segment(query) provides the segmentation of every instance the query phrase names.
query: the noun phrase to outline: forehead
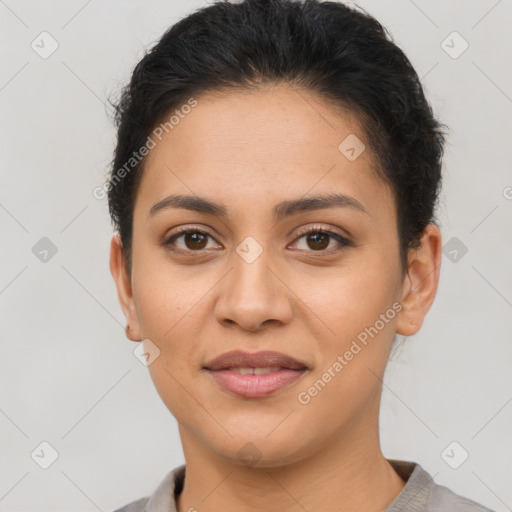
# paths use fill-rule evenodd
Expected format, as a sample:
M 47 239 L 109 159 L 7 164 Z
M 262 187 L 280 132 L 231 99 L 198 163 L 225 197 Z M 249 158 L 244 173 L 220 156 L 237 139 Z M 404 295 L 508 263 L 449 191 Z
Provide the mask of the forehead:
M 369 144 L 355 114 L 322 100 L 319 96 L 289 85 L 280 85 L 256 90 L 209 92 L 196 97 L 197 105 L 174 117 L 174 124 L 161 131 L 160 140 L 153 136 L 156 144 L 146 158 L 142 180 L 139 187 L 135 209 L 149 212 L 154 203 L 173 193 L 186 193 L 240 206 L 299 197 L 309 194 L 338 192 L 355 197 L 377 216 L 394 207 L 392 196 L 388 187 L 375 172 L 375 159 L 369 148 Z

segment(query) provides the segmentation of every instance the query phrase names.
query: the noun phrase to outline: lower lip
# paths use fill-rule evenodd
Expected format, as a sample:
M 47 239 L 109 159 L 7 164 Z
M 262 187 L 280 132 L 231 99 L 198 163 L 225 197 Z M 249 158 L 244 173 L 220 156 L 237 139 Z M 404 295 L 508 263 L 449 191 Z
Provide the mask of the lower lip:
M 218 370 L 214 371 L 208 370 L 208 372 L 220 386 L 237 395 L 250 398 L 264 397 L 272 394 L 279 390 L 289 386 L 294 383 L 304 374 L 306 370 L 282 369 L 278 371 L 260 375 L 242 374 L 229 370 Z

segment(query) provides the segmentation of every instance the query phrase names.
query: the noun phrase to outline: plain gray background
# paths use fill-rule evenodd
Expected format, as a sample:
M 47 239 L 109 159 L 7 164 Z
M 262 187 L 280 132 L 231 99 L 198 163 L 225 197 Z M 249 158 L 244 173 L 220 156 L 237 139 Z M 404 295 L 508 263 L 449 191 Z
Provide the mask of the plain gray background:
M 116 93 L 128 79 L 133 67 L 167 27 L 206 2 L 194 1 L 26 1 L 0 0 L 1 42 L 0 102 L 2 125 L 0 216 L 2 231 L 0 278 L 1 324 L 0 395 L 0 511 L 108 511 L 152 492 L 167 472 L 183 461 L 176 423 L 158 396 L 147 370 L 132 353 L 137 346 L 125 338 L 123 317 L 108 266 L 111 230 L 106 201 L 94 198 L 92 189 L 102 185 L 113 152 L 115 131 L 105 109 L 105 98 Z M 512 74 L 510 70 L 512 5 L 511 0 L 468 1 L 374 0 L 359 3 L 385 25 L 417 69 L 437 115 L 450 127 L 439 216 L 445 245 L 438 296 L 421 331 L 406 342 L 389 363 L 385 381 L 381 419 L 382 445 L 386 457 L 418 461 L 442 484 L 497 511 L 511 510 L 512 400 L 512 309 L 511 235 L 512 221 Z M 51 462 L 52 448 L 42 442 L 49 443 L 59 456 L 46 470 L 40 465 Z M 55 253 L 42 256 L 40 250 L 53 244 Z M 470 455 L 456 470 L 449 466 L 459 464 L 466 452 Z M 48 56 L 52 43 L 59 47 Z

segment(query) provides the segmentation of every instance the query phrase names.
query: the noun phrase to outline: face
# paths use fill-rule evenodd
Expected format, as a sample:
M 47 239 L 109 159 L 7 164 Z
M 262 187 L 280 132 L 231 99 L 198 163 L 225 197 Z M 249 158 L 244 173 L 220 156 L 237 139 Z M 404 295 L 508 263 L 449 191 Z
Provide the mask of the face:
M 197 98 L 197 104 L 149 153 L 134 209 L 131 277 L 123 276 L 118 239 L 112 241 L 111 267 L 118 287 L 119 298 L 135 336 L 151 351 L 156 346 L 161 351 L 148 368 L 159 395 L 178 422 L 185 452 L 192 445 L 236 462 L 242 460 L 245 450 L 256 451 L 261 465 L 270 467 L 297 461 L 341 441 L 376 434 L 381 380 L 396 331 L 408 334 L 406 325 L 418 328 L 435 290 L 423 291 L 423 306 L 413 313 L 401 304 L 414 285 L 400 267 L 396 211 L 391 188 L 376 175 L 370 146 L 354 115 L 331 106 L 311 93 L 282 85 L 254 92 L 208 93 Z M 307 367 L 274 391 L 258 396 L 242 395 L 224 387 L 204 366 L 218 356 L 234 349 L 246 352 L 276 351 L 295 359 Z M 200 198 L 219 206 L 194 209 L 199 203 L 164 201 L 176 195 Z M 338 197 L 326 205 L 321 199 Z

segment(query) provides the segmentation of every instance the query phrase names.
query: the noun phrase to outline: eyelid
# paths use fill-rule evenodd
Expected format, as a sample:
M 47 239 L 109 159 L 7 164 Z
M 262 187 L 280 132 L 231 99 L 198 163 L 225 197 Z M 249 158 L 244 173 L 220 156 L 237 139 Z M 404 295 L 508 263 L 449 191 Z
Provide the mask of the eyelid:
M 187 225 L 181 225 L 174 230 L 173 228 L 163 236 L 161 243 L 164 246 L 172 245 L 170 241 L 174 238 L 177 238 L 186 234 L 190 232 L 197 232 L 208 235 L 211 238 L 217 243 L 220 243 L 209 229 L 205 227 L 191 224 L 190 225 L 186 224 Z M 207 249 L 198 250 L 198 251 L 185 250 L 175 247 L 173 250 L 177 252 L 194 253 L 199 253 L 208 252 Z
M 347 240 L 347 242 L 351 241 L 351 235 L 345 230 L 341 232 L 338 228 L 333 227 L 319 224 L 306 224 L 306 225 L 299 227 L 295 233 L 296 237 L 310 232 L 314 232 L 319 231 L 334 234 L 342 238 Z
M 210 229 L 196 224 L 187 224 L 183 225 L 180 225 L 174 233 L 173 228 L 162 238 L 167 239 L 175 234 L 181 234 L 189 230 L 195 230 L 204 232 L 208 234 L 213 238 L 215 238 Z M 295 235 L 298 236 L 302 234 L 307 233 L 316 229 L 320 231 L 332 231 L 338 229 L 332 227 L 319 224 L 306 224 L 296 229 Z M 351 238 L 351 234 L 344 230 L 344 234 L 336 231 L 333 231 L 340 236 L 349 239 Z M 288 236 L 294 231 L 289 232 L 287 236 Z
M 172 230 L 164 235 L 163 239 L 167 240 L 175 235 L 187 233 L 185 232 L 189 231 L 194 231 L 203 232 L 214 238 L 216 237 L 212 233 L 208 228 L 192 224 L 186 224 L 178 227 L 175 232 Z M 298 228 L 295 234 L 296 237 L 316 230 L 326 232 L 332 232 L 348 240 L 352 236 L 347 233 L 345 234 L 334 231 L 331 227 L 327 227 L 318 224 L 314 225 L 307 224 Z
M 311 233 L 322 233 L 333 239 L 337 242 L 337 246 L 329 249 L 314 251 L 316 250 L 296 250 L 300 253 L 307 253 L 309 257 L 327 258 L 329 257 L 338 255 L 350 247 L 355 247 L 354 243 L 349 237 L 344 234 L 342 234 L 336 230 L 319 225 L 309 225 L 299 229 L 299 230 L 296 234 L 292 244 L 297 243 L 302 238 Z
M 184 224 L 186 225 L 181 225 L 168 231 L 163 237 L 163 240 L 167 240 L 173 236 L 178 235 L 184 234 L 188 231 L 193 231 L 202 232 L 207 234 L 213 238 L 215 237 L 209 228 L 200 225 L 194 224 Z
M 320 232 L 325 234 L 334 239 L 338 242 L 338 247 L 327 250 L 321 250 L 317 251 L 311 250 L 305 252 L 318 255 L 317 256 L 334 254 L 340 252 L 347 247 L 355 247 L 349 235 L 342 234 L 334 228 L 324 226 L 317 224 L 308 224 L 298 228 L 293 239 L 292 244 L 307 234 Z M 217 243 L 216 237 L 212 234 L 211 230 L 205 227 L 192 224 L 188 225 L 180 225 L 176 230 L 172 230 L 162 238 L 162 246 L 168 246 L 173 245 L 170 240 L 177 238 L 190 232 L 197 232 L 205 234 L 213 239 Z M 206 253 L 211 251 L 211 249 L 203 249 L 195 251 L 191 250 L 186 250 L 175 247 L 171 251 L 184 254 L 190 254 L 194 253 L 201 254 Z

